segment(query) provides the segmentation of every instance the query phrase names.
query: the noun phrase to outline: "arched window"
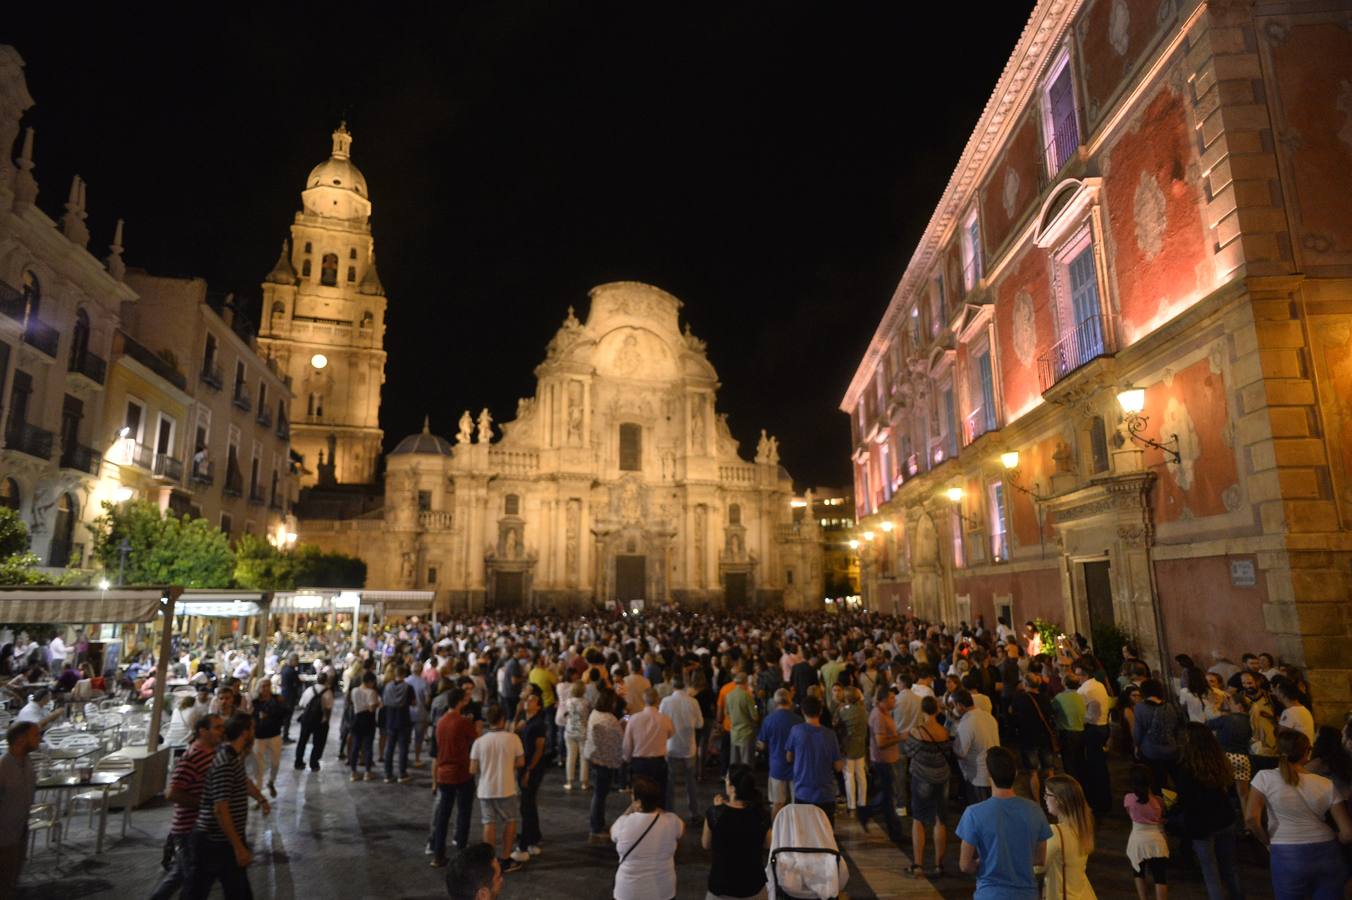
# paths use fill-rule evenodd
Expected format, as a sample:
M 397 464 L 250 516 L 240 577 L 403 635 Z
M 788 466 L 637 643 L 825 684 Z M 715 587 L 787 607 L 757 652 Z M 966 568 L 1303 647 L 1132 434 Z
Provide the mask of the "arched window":
M 357 252 L 355 248 L 350 248 L 349 253 L 349 257 L 348 255 L 349 260 L 357 260 Z
M 302 277 L 310 277 L 312 269 L 311 260 L 308 258 L 303 261 L 302 268 Z
M 642 431 L 641 425 L 634 423 L 622 423 L 619 427 L 619 467 L 621 471 L 641 471 L 641 453 Z
M 356 270 L 354 266 L 348 266 L 347 268 L 346 281 L 353 284 L 356 280 Z
M 321 285 L 336 286 L 338 274 L 338 259 L 337 254 L 329 253 L 324 255 L 322 259 L 321 276 Z
M 71 370 L 78 370 L 84 361 L 88 349 L 91 329 L 89 316 L 84 309 L 78 309 L 76 316 L 71 345 L 70 366 Z
M 307 406 L 307 415 L 317 417 L 323 417 L 323 396 L 321 392 L 311 392 L 308 397 Z
M 73 546 L 73 535 L 77 509 L 75 499 L 68 493 L 62 493 L 57 500 L 52 542 L 50 544 L 48 566 L 65 567 L 70 563 Z
M 370 328 L 373 324 L 373 314 L 368 310 L 361 315 L 360 326 L 362 328 Z
M 307 241 L 304 245 L 304 253 L 309 254 L 312 252 L 312 246 L 311 242 Z
M 728 506 L 728 525 L 741 525 L 741 516 L 740 505 L 735 503 Z
M 0 506 L 6 507 L 18 512 L 20 508 L 21 502 L 20 490 L 17 482 L 12 478 L 4 478 L 0 483 Z
M 271 316 L 274 318 L 280 318 L 284 316 L 285 312 L 285 306 L 281 301 L 277 301 L 272 305 L 271 312 Z
M 519 499 L 518 495 L 512 494 L 507 494 L 504 499 L 504 515 L 513 516 L 519 515 Z
M 39 310 L 41 299 L 41 289 L 40 282 L 35 274 L 30 270 L 23 273 L 23 296 L 30 315 L 36 315 Z

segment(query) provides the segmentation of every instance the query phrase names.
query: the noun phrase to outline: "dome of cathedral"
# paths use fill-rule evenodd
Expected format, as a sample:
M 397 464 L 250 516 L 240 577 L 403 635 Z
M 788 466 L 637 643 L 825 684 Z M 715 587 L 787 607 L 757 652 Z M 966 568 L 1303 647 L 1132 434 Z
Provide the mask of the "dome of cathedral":
M 331 157 L 313 168 L 308 176 L 306 184 L 307 189 L 321 187 L 326 187 L 351 190 L 363 198 L 368 198 L 366 181 L 363 175 L 350 158 L 351 135 L 343 123 L 333 134 L 333 147 Z
M 430 433 L 429 423 L 425 417 L 424 427 L 421 433 L 410 435 L 400 441 L 398 445 L 392 450 L 390 455 L 417 454 L 427 455 L 452 456 L 452 448 L 450 442 L 439 436 Z

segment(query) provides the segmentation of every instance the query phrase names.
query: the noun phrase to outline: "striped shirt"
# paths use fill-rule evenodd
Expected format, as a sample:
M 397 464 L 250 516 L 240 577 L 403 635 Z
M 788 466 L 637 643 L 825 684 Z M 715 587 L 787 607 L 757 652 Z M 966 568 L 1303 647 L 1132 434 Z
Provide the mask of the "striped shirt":
M 175 797 L 174 810 L 170 834 L 183 835 L 192 831 L 198 818 L 201 798 L 207 772 L 213 761 L 214 749 L 194 743 L 179 761 L 174 770 L 171 787 Z
M 215 803 L 228 800 L 230 813 L 236 832 L 242 839 L 247 825 L 248 801 L 248 780 L 246 775 L 243 756 L 229 744 L 223 744 L 217 750 L 212 764 L 207 773 L 200 808 L 195 827 L 196 831 L 203 832 L 208 840 L 224 842 L 228 839 L 215 815 Z

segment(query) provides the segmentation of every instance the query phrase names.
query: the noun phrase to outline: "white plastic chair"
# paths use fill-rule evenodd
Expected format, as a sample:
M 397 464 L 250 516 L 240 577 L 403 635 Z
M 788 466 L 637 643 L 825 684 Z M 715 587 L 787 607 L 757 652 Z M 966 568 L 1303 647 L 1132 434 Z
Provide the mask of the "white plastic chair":
M 59 848 L 61 843 L 61 825 L 58 807 L 54 804 L 48 803 L 39 803 L 31 806 L 28 820 L 29 842 L 28 856 L 33 856 L 38 832 L 46 831 L 46 847 L 50 848 L 54 834 Z

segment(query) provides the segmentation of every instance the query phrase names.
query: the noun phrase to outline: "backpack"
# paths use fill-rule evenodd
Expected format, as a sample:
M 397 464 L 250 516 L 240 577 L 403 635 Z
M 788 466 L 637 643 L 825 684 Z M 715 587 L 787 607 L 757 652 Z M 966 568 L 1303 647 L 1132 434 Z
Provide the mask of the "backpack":
M 315 691 L 302 713 L 300 719 L 301 724 L 312 727 L 321 724 L 323 717 L 323 696 L 327 692 L 327 688 Z

